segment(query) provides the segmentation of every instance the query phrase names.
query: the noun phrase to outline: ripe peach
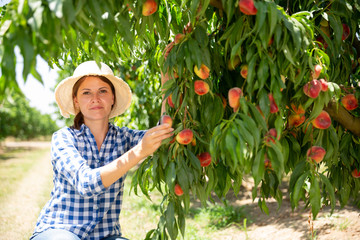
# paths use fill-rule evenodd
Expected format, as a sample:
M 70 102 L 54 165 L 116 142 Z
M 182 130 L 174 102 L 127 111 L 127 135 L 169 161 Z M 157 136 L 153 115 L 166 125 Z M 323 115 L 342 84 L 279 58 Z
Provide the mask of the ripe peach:
M 319 80 L 321 84 L 321 91 L 326 92 L 328 89 L 328 82 L 324 79 L 323 78 L 319 79 Z
M 320 34 L 316 39 L 316 40 L 318 43 L 319 41 L 318 46 L 321 47 L 323 46 L 326 50 L 328 46 L 328 44 L 325 40 Z M 320 43 L 322 44 L 319 44 Z
M 206 65 L 202 64 L 201 63 L 200 70 L 196 64 L 194 67 L 194 71 L 196 75 L 200 78 L 204 80 L 205 79 L 209 77 L 210 70 Z
M 174 40 L 173 42 L 170 43 L 165 47 L 164 52 L 164 59 L 167 59 L 167 57 L 171 51 L 175 44 Z
M 274 143 L 275 145 L 275 140 L 278 139 L 279 139 L 277 134 L 277 130 L 275 128 L 271 128 L 265 136 L 265 145 L 270 146 L 271 146 L 270 141 Z
M 206 166 L 210 165 L 211 161 L 211 155 L 207 152 L 205 152 L 200 154 L 196 157 L 199 159 L 200 163 L 200 164 L 202 167 L 206 167 Z
M 344 24 L 342 24 L 343 27 L 342 40 L 346 40 L 350 34 L 350 29 L 348 25 Z
M 354 94 L 348 94 L 342 98 L 341 101 L 342 105 L 348 110 L 353 110 L 357 108 L 358 106 L 358 101 L 355 96 Z
M 322 70 L 322 66 L 318 64 L 316 66 L 315 64 L 314 71 L 312 74 L 313 79 L 317 79 L 319 77 Z
M 176 45 L 182 42 L 185 37 L 185 34 L 179 33 L 177 34 L 176 35 L 174 40 L 175 44 Z
M 257 11 L 256 6 L 255 8 L 254 1 L 252 0 L 239 0 L 239 8 L 241 12 L 247 15 L 256 15 Z
M 191 140 L 191 145 L 194 146 L 196 146 L 196 138 L 193 138 L 192 142 Z
M 301 104 L 298 106 L 297 106 L 293 103 L 291 103 L 291 107 L 295 113 L 301 115 L 299 114 L 304 114 L 305 112 L 305 111 L 302 105 Z
M 186 145 L 192 142 L 193 138 L 193 133 L 191 129 L 185 129 L 183 130 L 176 135 L 176 141 L 181 144 Z
M 175 184 L 174 191 L 177 196 L 182 196 L 184 192 L 183 191 L 180 185 L 179 184 Z
M 330 116 L 327 112 L 323 110 L 317 117 L 313 120 L 312 121 L 313 126 L 319 129 L 327 129 L 331 124 L 331 120 Z
M 235 57 L 232 62 L 229 58 L 228 63 L 228 68 L 229 70 L 233 70 L 239 65 L 241 60 L 240 60 L 239 56 L 235 56 Z
M 269 92 L 268 97 L 270 101 L 270 111 L 271 113 L 275 113 L 279 111 L 278 107 L 273 97 L 272 93 L 270 93 Z
M 360 178 L 360 171 L 356 169 L 354 169 L 351 173 L 351 175 L 355 178 Z
M 207 82 L 200 80 L 196 80 L 194 83 L 194 89 L 196 94 L 200 95 L 204 95 L 208 93 L 209 91 L 209 84 Z
M 240 73 L 243 78 L 246 79 L 248 74 L 248 65 L 242 65 L 241 68 Z
M 304 85 L 303 90 L 304 94 L 311 98 L 317 98 L 321 90 L 321 82 L 319 80 L 315 79 L 313 79 L 313 80 L 309 82 Z
M 167 99 L 167 103 L 168 103 L 170 107 L 175 108 L 174 104 L 172 100 L 172 94 L 170 94 Z
M 305 116 L 303 115 L 295 114 L 291 114 L 288 119 L 289 127 L 297 127 L 301 125 L 305 120 Z
M 268 154 L 265 154 L 264 165 L 266 169 L 272 169 L 272 164 L 267 155 Z
M 312 146 L 312 147 L 308 149 L 307 153 L 307 157 L 311 159 L 317 163 L 320 163 L 323 159 L 326 153 L 325 149 L 319 146 Z
M 161 118 L 160 122 L 162 123 L 160 124 L 167 124 L 171 127 L 173 123 L 173 121 L 171 117 L 167 115 L 163 115 Z
M 231 88 L 228 93 L 228 97 L 230 108 L 231 106 L 234 110 L 234 112 L 237 111 L 240 106 L 240 97 L 244 96 L 243 95 L 242 90 L 240 88 L 236 87 L 232 88 Z
M 154 0 L 146 0 L 146 1 L 143 5 L 142 10 L 142 14 L 145 16 L 149 16 L 156 12 L 157 10 L 157 2 Z

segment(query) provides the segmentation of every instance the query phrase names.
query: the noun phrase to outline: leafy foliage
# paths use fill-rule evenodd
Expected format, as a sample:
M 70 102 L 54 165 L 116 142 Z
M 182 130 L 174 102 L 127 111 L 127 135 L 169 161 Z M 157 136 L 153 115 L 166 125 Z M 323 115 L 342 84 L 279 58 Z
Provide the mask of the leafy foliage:
M 25 140 L 43 136 L 50 136 L 58 127 L 56 123 L 49 114 L 41 114 L 38 110 L 34 108 L 29 106 L 28 102 L 23 95 L 20 95 L 13 92 L 1 105 L 0 112 L 0 140 L 10 136 Z
M 149 16 L 142 16 L 142 6 L 146 0 L 125 1 L 76 1 L 64 0 L 40 1 L 14 1 L 2 10 L 0 37 L 0 58 L 1 64 L 0 97 L 4 98 L 6 88 L 16 89 L 15 75 L 15 62 L 14 47 L 19 46 L 24 59 L 24 77 L 30 73 L 39 77 L 34 68 L 37 54 L 67 71 L 67 67 L 91 59 L 107 63 L 130 84 L 137 97 L 131 113 L 117 120 L 117 124 L 128 124 L 139 127 L 151 127 L 158 121 L 161 94 L 166 101 L 171 97 L 175 107 L 166 104 L 166 114 L 172 117 L 176 135 L 186 128 L 191 129 L 195 137 L 194 144 L 184 145 L 170 139 L 165 142 L 154 156 L 143 162 L 132 179 L 135 193 L 140 189 L 147 197 L 149 191 L 156 189 L 164 195 L 160 208 L 162 214 L 157 227 L 146 234 L 149 239 L 174 239 L 185 231 L 185 215 L 189 208 L 190 196 L 197 197 L 204 205 L 213 192 L 222 200 L 231 188 L 235 193 L 239 192 L 243 175 L 251 175 L 254 179 L 253 200 L 258 199 L 259 207 L 267 213 L 266 200 L 274 197 L 281 205 L 282 195 L 279 185 L 285 175 L 291 175 L 289 189 L 292 207 L 297 207 L 300 200 L 306 201 L 315 218 L 323 205 L 334 207 L 338 198 L 342 207 L 352 199 L 359 201 L 360 182 L 351 174 L 354 169 L 360 169 L 360 109 L 348 110 L 341 100 L 345 95 L 352 93 L 357 101 L 360 95 L 358 60 L 360 56 L 359 27 L 359 4 L 354 0 L 314 1 L 257 0 L 253 3 L 257 10 L 256 15 L 247 15 L 239 10 L 241 1 L 235 0 L 157 0 L 157 12 Z M 304 90 L 304 86 L 314 79 L 324 79 L 327 83 L 327 89 L 312 95 Z M 319 146 L 326 150 L 324 158 L 318 162 L 312 161 L 307 151 L 313 146 Z M 229 88 L 240 87 L 242 94 L 235 102 L 239 104 L 238 109 L 226 104 L 230 99 Z M 195 93 L 194 82 L 200 78 L 209 85 L 210 91 L 201 97 Z M 330 113 L 331 127 L 324 129 L 318 128 L 320 121 L 317 116 L 324 110 Z M 212 164 L 202 168 L 197 156 L 204 152 L 211 152 Z M 199 69 L 203 63 L 209 70 L 209 77 L 199 77 L 194 70 L 195 66 Z M 160 92 L 160 71 L 169 75 L 171 80 L 164 83 Z M 174 184 L 179 184 L 184 192 L 182 196 L 175 195 Z M 292 121 L 294 115 L 303 121 Z M 319 73 L 315 71 L 318 66 L 322 67 Z M 247 66 L 247 75 L 242 71 Z

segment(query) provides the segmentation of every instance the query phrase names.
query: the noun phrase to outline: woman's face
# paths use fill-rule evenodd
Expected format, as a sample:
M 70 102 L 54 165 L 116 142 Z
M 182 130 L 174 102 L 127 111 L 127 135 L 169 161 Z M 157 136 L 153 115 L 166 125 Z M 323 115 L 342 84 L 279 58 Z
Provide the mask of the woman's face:
M 87 76 L 84 80 L 80 85 L 76 95 L 74 98 L 74 103 L 75 107 L 81 111 L 84 117 L 85 122 L 88 120 L 108 120 L 112 107 L 114 103 L 114 96 L 112 92 L 111 88 L 109 84 L 103 81 L 99 77 L 93 76 Z

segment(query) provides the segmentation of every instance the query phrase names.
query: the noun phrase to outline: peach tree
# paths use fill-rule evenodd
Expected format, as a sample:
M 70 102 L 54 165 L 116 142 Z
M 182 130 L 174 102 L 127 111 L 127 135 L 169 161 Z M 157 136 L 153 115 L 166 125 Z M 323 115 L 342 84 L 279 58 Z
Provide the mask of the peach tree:
M 1 64 L 0 95 L 3 99 L 9 89 L 16 89 L 15 70 L 16 56 L 13 49 L 19 48 L 24 63 L 23 76 L 31 74 L 39 78 L 35 67 L 37 55 L 62 68 L 90 59 L 109 63 L 117 73 L 127 76 L 136 95 L 141 97 L 144 92 L 148 101 L 159 104 L 155 107 L 147 105 L 141 112 L 151 115 L 148 123 L 155 123 L 159 118 L 161 99 L 164 99 L 164 121 L 170 122 L 174 127 L 175 138 L 166 140 L 155 154 L 140 165 L 131 182 L 135 193 L 141 192 L 150 198 L 150 192 L 155 189 L 163 194 L 158 225 L 145 236 L 149 239 L 174 239 L 185 231 L 185 216 L 192 198 L 198 199 L 204 204 L 215 195 L 223 200 L 230 190 L 238 195 L 244 176 L 254 179 L 252 197 L 264 212 L 268 214 L 267 200 L 274 197 L 280 205 L 283 197 L 279 186 L 285 176 L 289 176 L 288 190 L 293 209 L 298 207 L 299 201 L 304 201 L 315 218 L 323 205 L 330 205 L 333 210 L 337 202 L 343 206 L 354 200 L 359 206 L 360 148 L 359 69 L 360 45 L 358 33 L 359 29 L 360 7 L 357 1 L 349 0 L 318 1 L 256 0 L 162 0 L 84 1 L 59 0 L 33 1 L 13 1 L 1 9 L 0 58 Z M 118 118 L 118 124 L 124 123 L 124 118 Z M 135 76 L 140 80 L 132 81 Z

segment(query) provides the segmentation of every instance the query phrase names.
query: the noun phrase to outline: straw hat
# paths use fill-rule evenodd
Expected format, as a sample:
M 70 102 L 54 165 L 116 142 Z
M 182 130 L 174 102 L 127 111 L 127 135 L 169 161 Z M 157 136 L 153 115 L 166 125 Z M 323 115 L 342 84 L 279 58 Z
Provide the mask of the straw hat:
M 128 84 L 119 77 L 114 76 L 113 72 L 110 67 L 103 63 L 100 63 L 100 69 L 96 61 L 88 61 L 79 65 L 75 70 L 72 76 L 65 79 L 61 81 L 58 85 L 55 90 L 55 98 L 60 110 L 62 116 L 69 118 L 71 114 L 75 116 L 76 112 L 74 108 L 72 93 L 74 84 L 82 77 L 92 75 L 99 76 L 103 76 L 110 80 L 114 86 L 115 90 L 116 101 L 113 106 L 109 118 L 112 118 L 121 114 L 130 106 L 132 93 Z

